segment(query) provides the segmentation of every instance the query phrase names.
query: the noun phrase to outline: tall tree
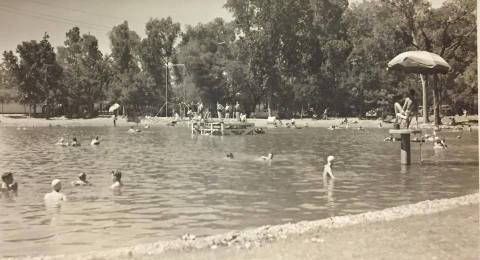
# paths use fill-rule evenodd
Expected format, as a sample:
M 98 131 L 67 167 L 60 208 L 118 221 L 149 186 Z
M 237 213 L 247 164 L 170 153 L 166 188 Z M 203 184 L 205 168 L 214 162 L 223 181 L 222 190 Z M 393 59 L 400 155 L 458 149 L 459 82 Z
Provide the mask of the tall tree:
M 20 94 L 20 102 L 29 105 L 34 108 L 34 113 L 36 110 L 36 106 L 40 104 L 44 105 L 47 117 L 51 112 L 57 99 L 61 96 L 60 92 L 61 86 L 62 69 L 56 60 L 56 55 L 53 50 L 53 48 L 48 40 L 49 37 L 46 33 L 40 42 L 33 40 L 28 42 L 24 42 L 17 47 L 18 58 L 12 51 L 4 52 L 3 54 L 7 70 L 16 80 Z

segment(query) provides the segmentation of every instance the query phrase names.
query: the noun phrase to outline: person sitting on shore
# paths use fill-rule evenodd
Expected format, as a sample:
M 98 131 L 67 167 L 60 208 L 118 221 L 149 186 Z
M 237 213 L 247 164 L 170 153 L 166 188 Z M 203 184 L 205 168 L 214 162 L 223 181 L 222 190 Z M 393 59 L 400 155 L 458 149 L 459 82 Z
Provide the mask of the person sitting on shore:
M 259 158 L 265 161 L 269 161 L 273 159 L 273 155 L 274 154 L 270 153 L 266 156 L 262 156 Z
M 446 139 L 437 139 L 434 143 L 434 147 L 432 148 L 437 149 L 446 149 L 447 147 L 445 140 Z
M 227 153 L 226 156 L 227 159 L 234 159 L 234 157 L 233 153 L 229 152 L 231 153 Z
M 333 161 L 335 158 L 335 157 L 331 155 L 327 157 L 327 163 L 328 164 L 324 165 L 323 177 L 325 180 L 328 176 L 329 177 L 333 179 L 335 178 L 332 171 Z
M 61 138 L 60 139 L 56 144 L 56 145 L 63 146 L 68 146 L 68 141 L 67 143 L 63 137 Z
M 11 191 L 16 192 L 18 189 L 18 184 L 14 181 L 13 174 L 12 172 L 4 172 L 1 177 L 2 181 L 1 188 L 0 186 L 0 191 L 4 192 Z
M 73 137 L 72 140 L 71 146 L 73 147 L 77 147 L 82 145 L 78 142 L 76 137 Z
M 123 186 L 123 184 L 121 180 L 122 176 L 122 175 L 121 171 L 117 170 L 113 170 L 115 171 L 112 171 L 112 178 L 113 184 L 109 187 L 112 189 L 117 189 Z
M 61 182 L 60 180 L 56 179 L 54 179 L 51 184 L 52 190 L 52 192 L 46 194 L 44 197 L 45 202 L 50 203 L 58 204 L 59 203 L 62 201 L 66 201 L 66 196 L 62 193 L 60 192 L 62 187 Z
M 72 182 L 72 186 L 91 186 L 92 184 L 87 180 L 87 176 L 86 173 L 80 173 L 78 176 L 78 180 Z
M 342 120 L 341 125 L 346 124 L 348 124 L 348 119 L 346 116 L 343 121 Z
M 93 146 L 101 144 L 100 143 L 99 138 L 97 135 L 96 138 L 91 141 L 91 145 Z

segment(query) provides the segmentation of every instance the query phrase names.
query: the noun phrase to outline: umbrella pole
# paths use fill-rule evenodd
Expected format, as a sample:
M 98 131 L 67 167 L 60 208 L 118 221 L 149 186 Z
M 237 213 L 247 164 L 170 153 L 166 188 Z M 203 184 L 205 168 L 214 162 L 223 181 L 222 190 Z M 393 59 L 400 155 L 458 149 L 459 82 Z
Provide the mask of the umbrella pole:
M 427 94 L 426 87 L 428 83 L 428 79 L 426 75 L 420 74 L 420 77 L 422 85 L 422 103 L 423 107 L 422 110 L 423 118 L 423 122 L 424 124 L 429 122 L 428 115 L 427 98 Z

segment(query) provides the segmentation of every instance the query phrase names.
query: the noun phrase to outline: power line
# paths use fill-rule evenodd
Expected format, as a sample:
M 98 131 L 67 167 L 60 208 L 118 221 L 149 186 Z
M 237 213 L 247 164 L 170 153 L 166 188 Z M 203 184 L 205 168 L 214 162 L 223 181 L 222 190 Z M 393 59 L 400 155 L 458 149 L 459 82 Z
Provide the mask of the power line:
M 27 15 L 35 18 L 54 22 L 58 22 L 71 25 L 82 25 L 89 28 L 101 31 L 108 32 L 111 30 L 111 27 L 104 25 L 91 23 L 80 21 L 70 19 L 58 16 L 27 10 L 12 7 L 3 5 L 0 5 L 1 10 L 5 12 L 11 12 L 22 15 Z
M 59 9 L 67 10 L 71 11 L 99 17 L 113 19 L 117 21 L 120 20 L 128 20 L 124 17 L 116 16 L 106 14 L 102 14 L 75 8 L 67 7 L 59 5 L 56 5 L 40 1 L 34 0 L 25 0 L 39 5 L 41 5 L 51 7 Z M 137 23 L 137 24 L 142 26 L 143 22 L 137 21 L 133 21 L 133 23 Z

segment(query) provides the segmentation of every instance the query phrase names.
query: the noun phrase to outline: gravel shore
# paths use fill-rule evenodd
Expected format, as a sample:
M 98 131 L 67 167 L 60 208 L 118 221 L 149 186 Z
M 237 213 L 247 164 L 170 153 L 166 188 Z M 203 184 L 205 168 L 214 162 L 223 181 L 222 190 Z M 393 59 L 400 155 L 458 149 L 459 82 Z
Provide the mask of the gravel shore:
M 338 258 L 347 259 L 478 259 L 478 211 L 479 193 L 454 198 L 428 201 L 359 214 L 334 217 L 313 221 L 303 221 L 298 223 L 273 226 L 264 226 L 254 229 L 230 232 L 225 234 L 203 237 L 187 234 L 176 240 L 159 242 L 150 244 L 86 254 L 30 257 L 16 259 L 42 260 L 65 259 L 184 259 L 330 259 Z

